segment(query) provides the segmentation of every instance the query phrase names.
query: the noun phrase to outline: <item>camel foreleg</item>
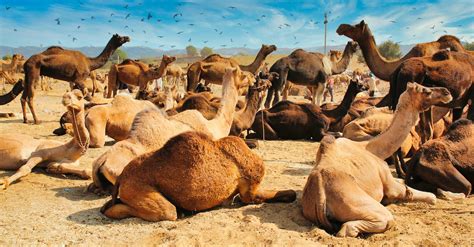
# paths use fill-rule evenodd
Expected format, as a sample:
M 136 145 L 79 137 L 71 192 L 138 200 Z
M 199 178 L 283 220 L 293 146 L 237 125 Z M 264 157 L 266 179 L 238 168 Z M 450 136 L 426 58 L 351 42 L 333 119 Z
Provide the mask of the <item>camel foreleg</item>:
M 19 168 L 16 173 L 0 182 L 0 185 L 2 185 L 1 189 L 6 189 L 10 186 L 9 185 L 21 178 L 26 176 L 31 173 L 32 169 L 38 164 L 43 161 L 43 157 L 33 157 L 28 160 L 28 162 Z
M 243 202 L 247 204 L 269 202 L 267 203 L 278 202 L 293 202 L 296 198 L 296 192 L 293 190 L 280 190 L 282 191 L 274 190 L 263 190 L 259 189 L 259 183 L 251 184 L 249 180 L 240 179 L 242 180 L 239 183 L 239 191 L 240 197 Z
M 55 174 L 73 174 L 78 176 L 84 179 L 90 179 L 92 174 L 90 170 L 78 167 L 79 163 L 80 162 L 77 161 L 73 162 L 53 162 L 47 165 L 47 172 Z

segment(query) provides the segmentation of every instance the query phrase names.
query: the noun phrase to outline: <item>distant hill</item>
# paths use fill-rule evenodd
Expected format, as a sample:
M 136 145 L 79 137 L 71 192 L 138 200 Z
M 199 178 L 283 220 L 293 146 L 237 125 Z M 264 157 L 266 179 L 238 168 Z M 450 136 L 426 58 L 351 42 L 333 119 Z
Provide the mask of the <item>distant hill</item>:
M 165 50 L 139 46 L 128 47 L 126 46 L 121 48 L 123 50 L 127 53 L 129 58 L 134 59 L 156 57 L 161 57 L 163 54 L 172 55 L 186 54 L 185 49 Z M 28 57 L 34 54 L 44 51 L 47 47 L 28 46 L 18 47 L 0 46 L 0 56 L 2 57 L 5 55 L 19 53 Z M 233 48 L 222 48 L 214 49 L 214 52 L 224 55 L 230 56 L 240 54 L 246 54 L 251 55 L 257 53 L 259 49 L 255 49 L 240 47 L 235 47 Z M 90 46 L 88 47 L 67 48 L 70 49 L 78 50 L 89 56 L 97 56 L 102 51 L 103 47 L 96 47 Z M 288 54 L 298 48 L 283 48 L 279 47 L 273 54 Z M 402 54 L 407 53 L 414 45 L 402 45 L 400 46 Z M 320 47 L 315 47 L 303 48 L 306 50 L 316 52 L 323 52 L 324 49 L 321 45 Z M 337 46 L 328 46 L 326 50 L 343 50 L 345 45 L 339 45 Z

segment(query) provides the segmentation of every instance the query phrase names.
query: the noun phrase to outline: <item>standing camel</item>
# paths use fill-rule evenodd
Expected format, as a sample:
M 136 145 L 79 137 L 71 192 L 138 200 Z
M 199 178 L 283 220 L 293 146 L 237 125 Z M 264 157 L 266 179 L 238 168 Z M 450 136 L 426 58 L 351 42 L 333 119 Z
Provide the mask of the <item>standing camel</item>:
M 86 95 L 86 99 L 91 98 L 84 84 L 84 82 L 89 75 L 91 71 L 95 70 L 103 66 L 116 49 L 131 39 L 126 36 L 121 36 L 114 34 L 100 55 L 94 58 L 87 57 L 81 52 L 72 50 L 68 50 L 61 47 L 55 46 L 50 47 L 43 52 L 32 56 L 25 62 L 24 67 L 25 75 L 24 90 L 22 96 L 21 103 L 24 123 L 27 123 L 26 104 L 27 102 L 33 116 L 35 124 L 39 124 L 40 122 L 36 115 L 33 102 L 34 96 L 34 84 L 39 80 L 42 75 L 61 80 L 72 82 Z
M 321 104 L 322 96 L 326 81 L 329 76 L 335 74 L 340 74 L 346 70 L 353 55 L 356 51 L 357 47 L 357 42 L 348 42 L 343 53 L 341 60 L 333 62 L 326 56 L 320 53 L 308 52 L 301 49 L 298 49 L 292 52 L 289 56 L 281 58 L 270 67 L 270 72 L 276 72 L 280 75 L 277 80 L 272 81 L 272 86 L 269 88 L 265 105 L 266 109 L 270 107 L 271 102 L 273 106 L 280 101 L 280 92 L 286 84 L 288 80 L 295 84 L 303 85 L 312 87 L 312 103 L 319 106 Z
M 247 65 L 239 65 L 235 59 L 223 57 L 217 54 L 210 55 L 201 61 L 196 62 L 189 66 L 187 73 L 187 91 L 195 91 L 196 88 L 201 79 L 205 80 L 207 85 L 210 83 L 220 84 L 224 72 L 225 71 L 219 68 L 224 68 L 227 66 L 235 67 L 235 68 L 239 67 L 243 71 L 247 71 L 254 75 L 257 73 L 264 63 L 267 56 L 278 48 L 274 45 L 262 45 L 262 46 L 254 60 L 251 64 Z
M 448 90 L 444 88 L 427 88 L 411 82 L 400 98 L 392 123 L 389 128 L 378 136 L 368 141 L 358 142 L 343 138 L 335 139 L 331 136 L 326 136 L 322 140 L 316 156 L 316 163 L 309 176 L 303 192 L 302 201 L 302 209 L 304 217 L 318 224 L 328 231 L 338 231 L 337 236 L 342 237 L 355 237 L 361 233 L 379 233 L 385 231 L 393 226 L 394 220 L 390 211 L 381 204 L 382 200 L 385 204 L 400 201 L 419 201 L 435 204 L 436 198 L 433 194 L 413 189 L 394 179 L 384 159 L 392 155 L 400 146 L 419 119 L 419 113 L 426 110 L 434 104 L 450 102 L 452 98 Z M 339 224 L 343 224 L 337 229 Z
M 107 97 L 109 98 L 115 96 L 117 92 L 120 82 L 130 85 L 139 86 L 139 92 L 137 95 L 137 99 L 143 99 L 145 96 L 147 87 L 149 82 L 155 79 L 161 78 L 164 74 L 168 65 L 175 61 L 177 57 L 172 57 L 165 55 L 163 55 L 159 68 L 150 68 L 149 66 L 142 62 L 129 59 L 124 60 L 121 64 L 117 65 L 113 65 L 110 69 L 108 79 L 108 88 Z
M 85 179 L 90 179 L 90 170 L 86 170 L 79 167 L 79 159 L 87 150 L 89 146 L 89 133 L 85 127 L 84 104 L 84 99 L 82 93 L 77 89 L 64 94 L 62 102 L 74 119 L 73 123 L 74 138 L 66 143 L 47 139 L 39 140 L 27 135 L 17 134 L 0 134 L 0 153 L 0 169 L 11 170 L 18 170 L 15 174 L 0 182 L 4 190 L 13 182 L 31 173 L 31 170 L 38 165 L 46 167 L 48 172 L 59 174 L 74 174 Z

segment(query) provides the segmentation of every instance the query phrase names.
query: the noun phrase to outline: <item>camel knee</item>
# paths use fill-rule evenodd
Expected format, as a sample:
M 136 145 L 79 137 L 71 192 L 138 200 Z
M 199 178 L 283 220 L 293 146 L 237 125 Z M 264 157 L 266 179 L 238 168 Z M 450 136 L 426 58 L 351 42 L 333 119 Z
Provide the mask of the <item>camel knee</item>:
M 393 227 L 394 223 L 393 217 L 390 213 L 389 215 L 379 216 L 369 221 L 365 220 L 350 221 L 343 224 L 341 228 L 338 232 L 336 236 L 339 237 L 357 237 L 361 233 L 380 233 L 384 232 Z

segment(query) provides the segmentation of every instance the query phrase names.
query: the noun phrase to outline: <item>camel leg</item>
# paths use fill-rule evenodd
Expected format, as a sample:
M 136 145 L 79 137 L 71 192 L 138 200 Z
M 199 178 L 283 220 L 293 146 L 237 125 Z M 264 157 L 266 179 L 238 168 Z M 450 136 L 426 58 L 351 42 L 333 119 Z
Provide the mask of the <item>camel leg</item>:
M 90 144 L 89 144 L 91 148 L 100 148 L 104 146 L 105 144 L 106 126 L 106 122 L 102 121 L 107 119 L 103 119 L 95 114 L 94 115 L 96 116 L 88 115 L 86 121 L 86 127 L 88 128 L 90 135 Z
M 28 122 L 27 118 L 26 105 L 26 98 L 25 99 L 23 95 L 25 95 L 25 98 L 26 96 L 26 94 L 24 90 L 21 100 L 21 104 L 23 116 L 23 123 L 27 123 Z M 26 88 L 25 90 L 27 90 Z
M 288 99 L 288 95 L 291 88 L 291 86 L 289 82 L 287 82 L 284 87 L 282 93 L 282 98 L 283 100 L 287 100 Z
M 277 134 L 269 124 L 265 121 L 265 117 L 264 116 L 263 123 L 263 130 L 262 127 L 262 117 L 261 115 L 257 115 L 255 118 L 255 120 L 253 126 L 255 126 L 255 127 L 254 131 L 257 133 L 257 137 L 261 139 L 270 140 L 276 140 L 278 139 L 278 135 Z
M 248 204 L 256 203 L 257 204 L 265 202 L 271 203 L 274 202 L 293 202 L 296 198 L 296 192 L 292 190 L 280 190 L 282 191 L 274 190 L 259 190 L 260 183 L 251 183 L 251 181 L 246 179 L 241 179 L 239 182 L 238 188 L 241 200 L 245 203 Z
M 35 125 L 36 124 L 40 124 L 40 120 L 37 117 L 34 107 L 34 103 L 33 101 L 34 97 L 34 93 L 33 91 L 30 95 L 30 96 L 27 100 L 28 105 L 33 117 Z
M 90 179 L 91 177 L 91 171 L 89 170 L 78 167 L 79 163 L 80 162 L 76 161 L 74 162 L 53 162 L 47 165 L 47 172 L 55 174 L 73 174 L 78 176 L 84 179 Z
M 0 185 L 3 184 L 2 188 L 6 190 L 9 186 L 11 184 L 17 180 L 30 174 L 33 168 L 38 164 L 43 161 L 43 157 L 33 157 L 29 159 L 27 163 L 20 167 L 16 173 L 0 182 Z
M 111 202 L 106 203 L 100 211 L 109 218 L 120 219 L 134 216 L 149 221 L 176 220 L 177 218 L 177 214 L 176 207 L 158 192 L 154 187 L 147 185 L 135 183 L 132 186 L 131 182 L 129 187 L 127 184 L 121 184 L 119 189 L 121 196 L 120 201 L 122 202 L 110 206 Z

